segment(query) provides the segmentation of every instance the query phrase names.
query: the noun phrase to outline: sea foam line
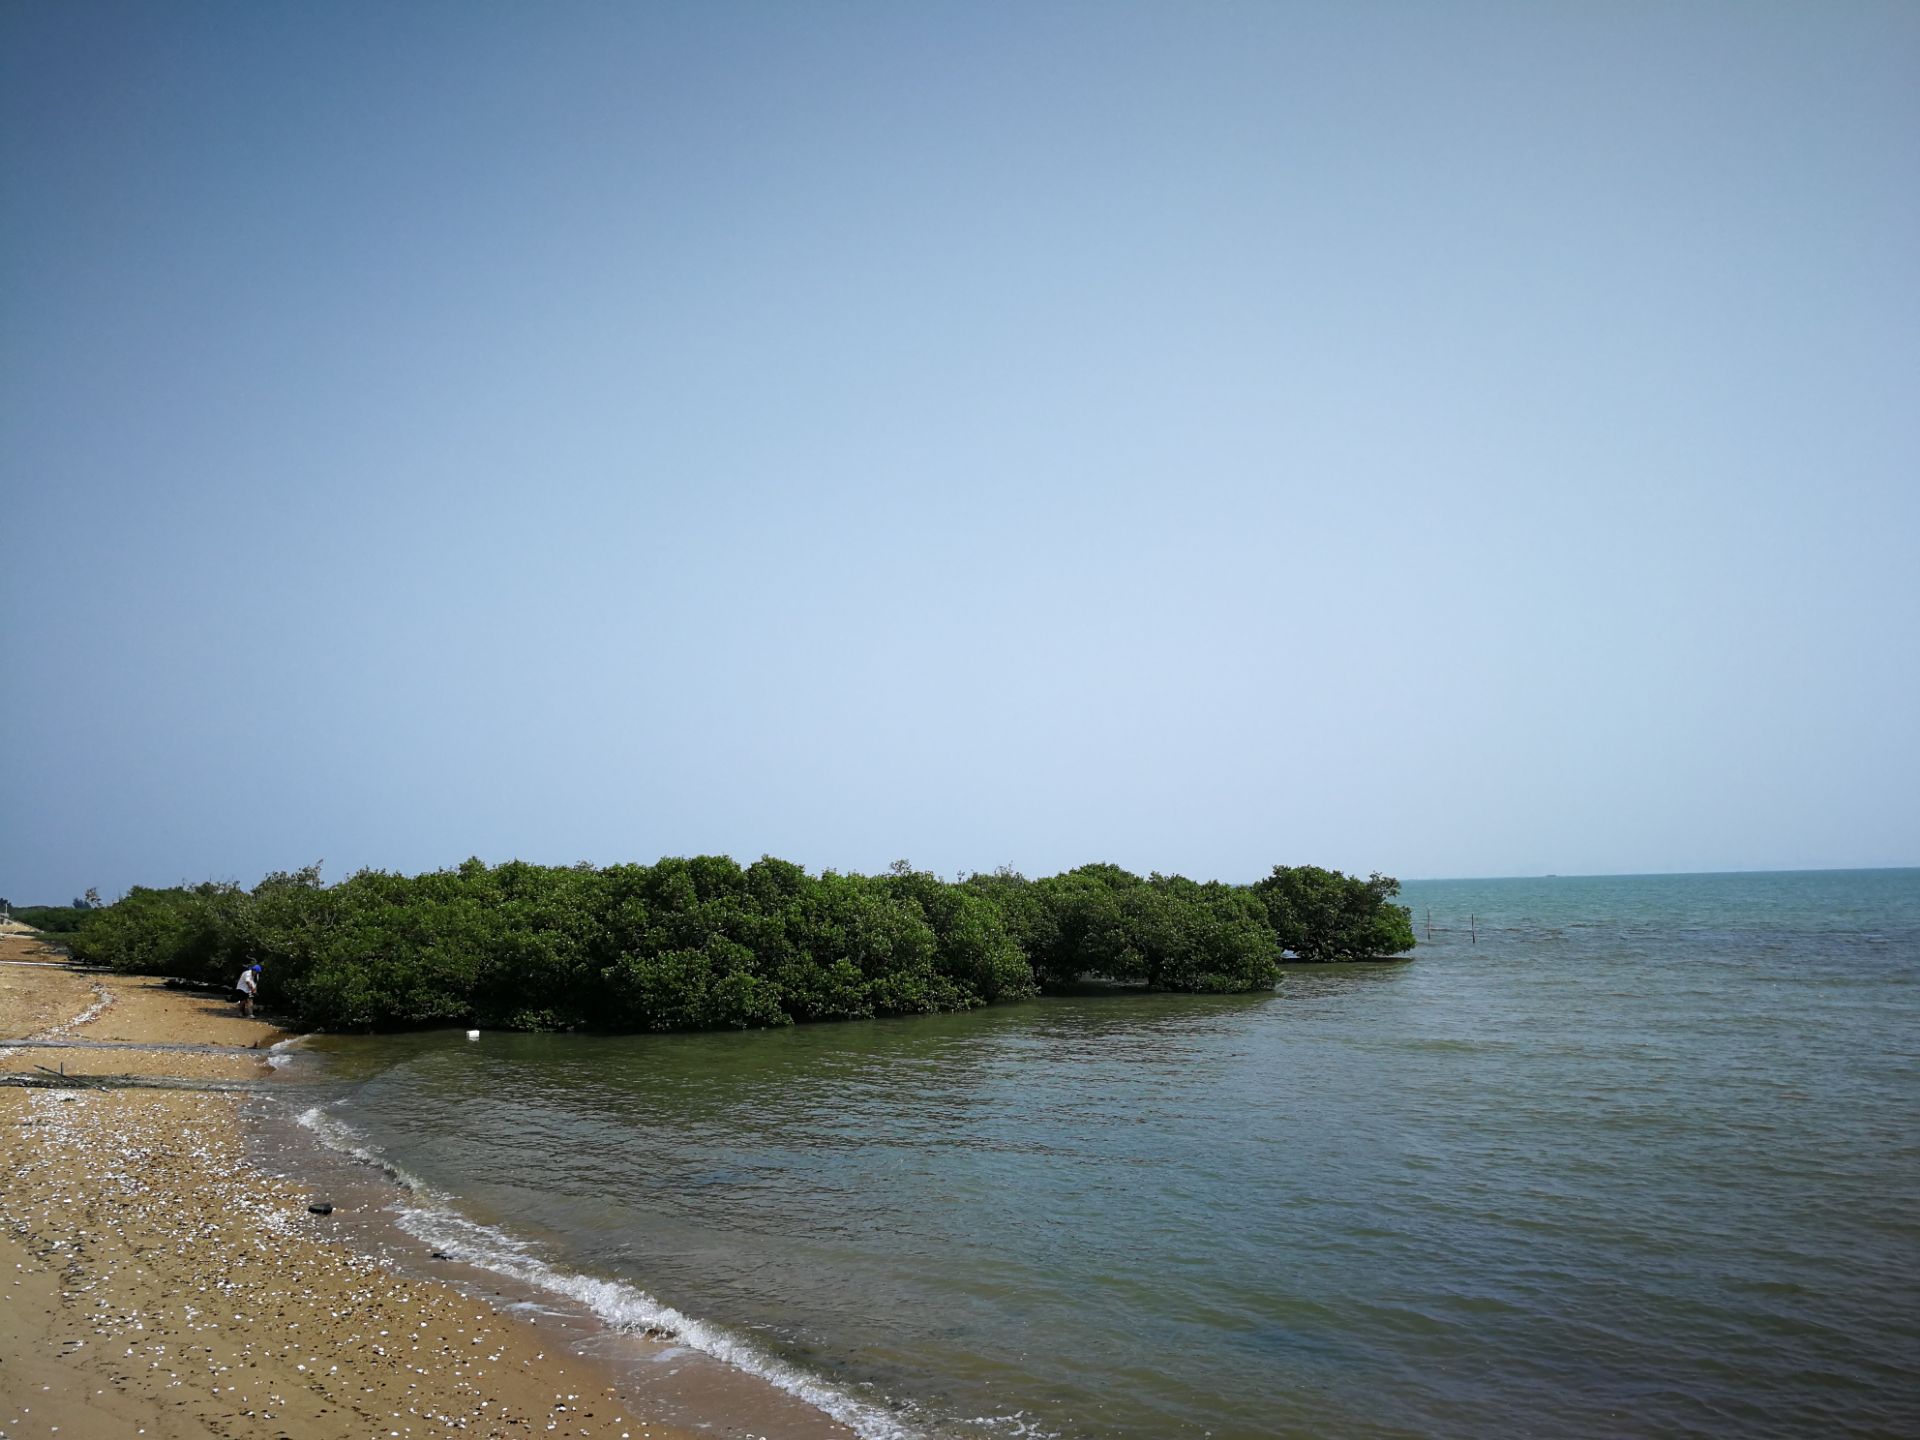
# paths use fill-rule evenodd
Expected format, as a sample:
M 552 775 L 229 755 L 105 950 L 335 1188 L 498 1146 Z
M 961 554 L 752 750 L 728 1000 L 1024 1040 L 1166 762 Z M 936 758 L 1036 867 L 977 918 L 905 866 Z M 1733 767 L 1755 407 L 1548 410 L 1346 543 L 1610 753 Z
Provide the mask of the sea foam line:
M 292 1057 L 288 1052 L 295 1047 L 303 1044 L 309 1037 L 304 1034 L 289 1037 L 274 1043 L 266 1052 L 266 1059 L 271 1069 L 278 1071 L 292 1061 Z
M 296 1118 L 299 1125 L 313 1133 L 324 1145 L 380 1172 L 405 1190 L 418 1194 L 426 1190 L 424 1182 L 388 1160 L 376 1149 L 362 1142 L 363 1137 L 354 1128 L 326 1113 L 323 1106 L 315 1105 L 300 1113 Z
M 687 1315 L 633 1285 L 556 1268 L 539 1258 L 528 1245 L 500 1229 L 471 1221 L 417 1177 L 388 1159 L 354 1128 L 316 1105 L 297 1115 L 298 1123 L 329 1147 L 379 1171 L 409 1193 L 413 1202 L 397 1206 L 398 1223 L 407 1233 L 435 1248 L 458 1254 L 459 1259 L 581 1305 L 607 1325 L 622 1332 L 663 1330 L 688 1346 L 764 1380 L 854 1430 L 864 1440 L 925 1440 L 887 1408 L 861 1399 L 717 1326 Z

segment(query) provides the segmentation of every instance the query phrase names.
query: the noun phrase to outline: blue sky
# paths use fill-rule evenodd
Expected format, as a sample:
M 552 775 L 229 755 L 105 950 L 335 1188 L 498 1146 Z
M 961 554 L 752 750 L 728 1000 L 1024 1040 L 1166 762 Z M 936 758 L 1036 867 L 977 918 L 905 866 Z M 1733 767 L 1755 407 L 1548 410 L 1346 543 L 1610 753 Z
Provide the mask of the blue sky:
M 465 858 L 610 862 L 713 850 L 870 871 L 902 856 L 943 873 L 1008 864 L 1039 874 L 1091 860 L 1241 880 L 1296 861 L 1417 876 L 1920 863 L 1920 11 L 1909 5 L 95 5 L 27 2 L 0 9 L 0 654 L 0 892 L 19 902 L 303 865 L 427 869 Z

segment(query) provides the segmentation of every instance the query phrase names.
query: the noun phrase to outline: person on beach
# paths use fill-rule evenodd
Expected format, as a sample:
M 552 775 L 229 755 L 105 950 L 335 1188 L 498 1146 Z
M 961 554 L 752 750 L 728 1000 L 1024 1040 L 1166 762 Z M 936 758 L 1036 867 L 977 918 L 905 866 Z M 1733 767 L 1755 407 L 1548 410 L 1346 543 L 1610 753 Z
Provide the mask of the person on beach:
M 252 1017 L 255 997 L 262 968 L 259 963 L 254 963 L 240 974 L 236 983 L 236 996 L 242 1015 L 248 1018 Z

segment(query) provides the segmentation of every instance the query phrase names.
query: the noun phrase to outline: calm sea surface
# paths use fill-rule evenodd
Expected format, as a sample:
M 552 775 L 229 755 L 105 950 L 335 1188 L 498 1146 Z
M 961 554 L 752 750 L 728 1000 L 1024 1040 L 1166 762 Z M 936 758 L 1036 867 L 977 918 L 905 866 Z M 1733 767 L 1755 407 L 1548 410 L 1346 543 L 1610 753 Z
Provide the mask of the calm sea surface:
M 1422 946 L 1411 964 L 1290 970 L 1272 997 L 1054 999 L 972 1014 L 738 1034 L 615 1038 L 441 1034 L 317 1041 L 309 1127 L 404 1169 L 420 1189 L 395 1196 L 417 1233 L 576 1296 L 620 1324 L 672 1315 L 687 1336 L 835 1407 L 869 1436 L 1771 1436 L 1920 1435 L 1920 870 L 1672 877 L 1564 878 L 1408 884 Z

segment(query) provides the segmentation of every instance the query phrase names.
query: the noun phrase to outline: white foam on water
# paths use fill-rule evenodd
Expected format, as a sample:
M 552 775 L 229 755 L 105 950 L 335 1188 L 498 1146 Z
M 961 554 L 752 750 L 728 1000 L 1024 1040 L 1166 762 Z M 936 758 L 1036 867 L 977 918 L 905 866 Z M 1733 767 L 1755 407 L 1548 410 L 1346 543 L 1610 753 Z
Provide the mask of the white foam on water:
M 305 1034 L 282 1039 L 269 1047 L 266 1053 L 267 1062 L 272 1070 L 278 1071 L 291 1062 L 293 1057 L 289 1053 L 293 1048 L 302 1044 L 308 1038 Z
M 362 1143 L 363 1137 L 349 1125 L 326 1113 L 323 1107 L 316 1105 L 300 1113 L 296 1118 L 299 1125 L 313 1133 L 327 1147 L 350 1157 L 379 1171 L 404 1189 L 417 1194 L 425 1189 L 424 1182 L 388 1160 L 374 1148 Z
M 398 1223 L 406 1233 L 467 1263 L 577 1303 L 613 1329 L 625 1332 L 665 1331 L 680 1343 L 766 1381 L 854 1430 L 864 1440 L 925 1440 L 925 1436 L 888 1407 L 865 1400 L 715 1324 L 689 1316 L 633 1285 L 552 1267 L 525 1242 L 497 1228 L 472 1221 L 416 1177 L 389 1160 L 350 1126 L 315 1105 L 299 1115 L 297 1121 L 330 1148 L 381 1171 L 409 1193 L 409 1202 L 397 1207 Z

